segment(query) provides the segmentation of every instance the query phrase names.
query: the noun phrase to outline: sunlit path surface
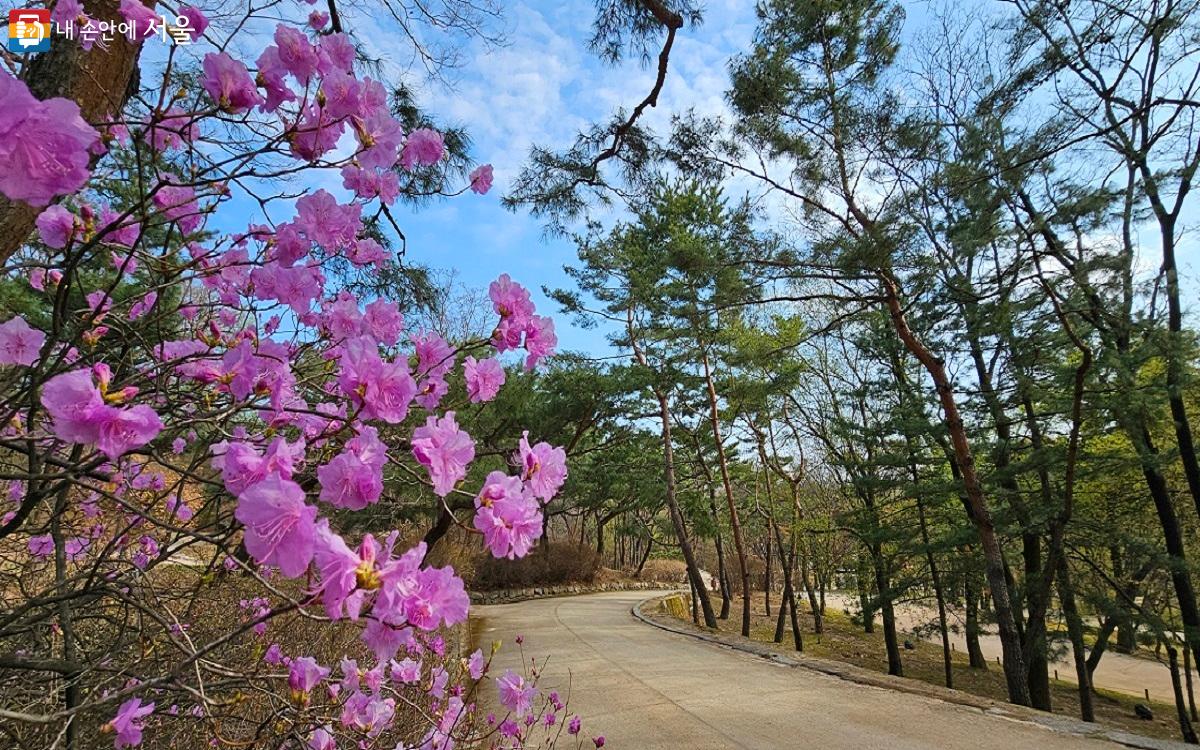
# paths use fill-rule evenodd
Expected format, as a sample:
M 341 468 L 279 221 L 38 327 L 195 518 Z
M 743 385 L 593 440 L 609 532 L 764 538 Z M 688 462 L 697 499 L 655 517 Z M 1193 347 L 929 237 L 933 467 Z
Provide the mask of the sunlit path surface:
M 1077 748 L 1118 748 L 1115 744 L 1071 736 L 920 696 L 853 684 L 830 676 L 771 664 L 764 660 L 659 630 L 635 620 L 629 611 L 647 592 L 617 592 L 476 608 L 475 615 L 484 618 L 478 637 L 482 644 L 501 638 L 505 644 L 493 665 L 494 674 L 519 665 L 520 654 L 512 639 L 523 634 L 528 654 L 550 658 L 541 687 L 571 694 L 569 712 L 583 715 L 585 734 L 604 733 L 608 747 L 643 750 L 744 748 L 753 750 L 811 748 L 826 750 L 931 750 L 949 748 L 1067 750 Z

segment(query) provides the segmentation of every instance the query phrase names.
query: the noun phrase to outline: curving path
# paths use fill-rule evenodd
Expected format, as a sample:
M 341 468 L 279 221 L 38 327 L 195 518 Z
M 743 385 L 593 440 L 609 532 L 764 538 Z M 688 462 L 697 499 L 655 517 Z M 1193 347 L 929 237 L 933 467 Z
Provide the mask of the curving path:
M 777 665 L 762 659 L 657 629 L 633 619 L 629 610 L 651 592 L 633 591 L 476 607 L 472 612 L 481 619 L 476 633 L 481 644 L 500 638 L 506 643 L 493 664 L 493 675 L 520 664 L 521 655 L 511 639 L 523 634 L 526 657 L 549 658 L 541 686 L 570 695 L 569 711 L 583 715 L 585 732 L 606 734 L 608 748 L 638 750 L 792 749 L 809 747 L 824 750 L 943 750 L 947 748 L 1073 750 L 1123 747 L 1110 743 L 1051 731 L 1043 727 L 920 696 L 856 684 L 816 672 Z

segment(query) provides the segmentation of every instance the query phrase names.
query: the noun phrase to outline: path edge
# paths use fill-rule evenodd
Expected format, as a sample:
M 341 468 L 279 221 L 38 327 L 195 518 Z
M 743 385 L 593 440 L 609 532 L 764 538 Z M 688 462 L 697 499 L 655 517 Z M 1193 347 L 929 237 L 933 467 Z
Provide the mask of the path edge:
M 854 683 L 912 694 L 978 710 L 989 715 L 1037 725 L 1050 731 L 1108 741 L 1139 750 L 1193 750 L 1197 747 L 1180 741 L 1152 738 L 1067 717 L 1049 714 L 1030 708 L 1001 702 L 964 692 L 914 680 L 885 675 L 842 662 L 803 655 L 783 655 L 767 646 L 745 641 L 738 637 L 673 626 L 650 618 L 643 610 L 644 606 L 664 598 L 660 593 L 637 602 L 631 609 L 632 616 L 643 623 L 662 630 L 762 658 L 784 666 L 811 670 Z

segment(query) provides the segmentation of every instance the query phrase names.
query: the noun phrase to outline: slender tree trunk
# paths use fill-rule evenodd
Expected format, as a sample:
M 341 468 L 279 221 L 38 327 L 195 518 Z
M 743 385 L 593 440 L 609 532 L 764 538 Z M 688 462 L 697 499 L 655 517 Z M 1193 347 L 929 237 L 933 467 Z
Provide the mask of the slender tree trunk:
M 653 544 L 653 539 L 648 539 L 633 577 L 640 578 L 642 574 L 651 552 Z
M 862 610 L 862 625 L 866 634 L 874 633 L 875 624 L 874 620 L 875 610 L 875 604 L 871 592 L 872 569 L 865 556 L 860 554 L 857 575 L 857 579 L 859 590 L 860 605 Z
M 1010 593 L 1004 574 L 1001 546 L 997 537 L 988 502 L 977 473 L 973 454 L 948 375 L 943 364 L 912 331 L 908 324 L 895 281 L 889 273 L 879 273 L 890 317 L 899 338 L 924 367 L 933 380 L 943 411 L 943 417 L 963 480 L 963 489 L 969 503 L 971 520 L 977 530 L 983 552 L 986 576 L 991 591 L 1003 654 L 1003 664 L 1009 700 L 1017 705 L 1030 705 L 1023 645 L 1017 629 Z
M 1193 722 L 1200 720 L 1197 714 L 1197 707 L 1193 687 L 1193 682 L 1190 651 L 1186 644 L 1183 650 L 1184 656 L 1184 671 L 1187 696 L 1190 717 Z
M 1095 722 L 1091 673 L 1087 665 L 1084 637 L 1084 628 L 1082 620 L 1077 609 L 1074 590 L 1071 581 L 1068 561 L 1065 556 L 1059 556 L 1057 563 L 1058 590 L 1064 616 L 1067 622 L 1069 639 L 1071 643 L 1080 703 L 1081 719 L 1086 722 Z
M 772 571 L 772 543 L 771 536 L 768 534 L 765 541 L 765 547 L 766 551 L 765 558 L 764 586 L 765 608 L 765 617 L 771 617 Z
M 690 584 L 693 590 L 704 591 L 705 589 L 676 494 L 675 464 L 671 431 L 671 416 L 668 394 L 656 385 L 651 388 L 659 405 L 663 454 L 666 502 L 684 560 Z M 648 361 L 638 342 L 633 324 L 632 309 L 627 309 L 626 325 L 631 347 L 638 362 L 644 367 L 649 367 Z M 716 629 L 717 622 L 706 592 L 701 601 L 705 626 Z
M 1171 644 L 1167 642 L 1166 647 L 1168 656 L 1173 692 L 1181 733 L 1185 742 L 1189 744 L 1200 744 L 1190 720 L 1183 692 L 1179 671 L 1178 656 L 1177 649 Z
M 741 570 L 742 596 L 742 625 L 741 632 L 744 637 L 750 637 L 751 613 L 751 590 L 750 573 L 743 534 L 729 473 L 720 427 L 717 395 L 713 381 L 708 354 L 704 352 L 703 363 L 710 409 L 710 418 L 713 435 L 718 457 L 718 461 L 730 517 L 731 529 Z
M 661 432 L 663 444 L 666 499 L 669 512 L 685 562 L 690 585 L 694 591 L 704 591 L 705 589 L 676 494 L 673 447 L 671 433 L 671 414 L 666 394 L 655 388 L 655 392 L 660 408 Z M 699 598 L 706 626 L 715 629 L 718 625 L 707 594 Z
M 1141 461 L 1143 474 L 1148 485 L 1161 526 L 1169 559 L 1169 573 L 1175 593 L 1185 631 L 1185 641 L 1193 650 L 1193 657 L 1200 661 L 1200 612 L 1188 570 L 1181 528 L 1165 478 L 1159 469 L 1158 454 L 1147 426 L 1142 422 L 1126 431 Z
M 883 558 L 883 553 L 880 545 L 873 545 L 871 551 L 872 560 L 883 623 L 883 627 L 888 664 L 888 674 L 898 676 L 903 676 L 903 667 L 898 640 L 894 608 L 889 576 L 886 569 L 886 562 Z
M 818 600 L 818 595 L 810 581 L 808 557 L 801 544 L 798 550 L 800 565 L 800 577 L 807 596 L 814 621 L 814 633 L 818 635 L 823 634 L 823 621 L 824 609 L 823 600 Z
M 938 611 L 939 627 L 943 650 L 944 681 L 947 688 L 953 688 L 952 652 L 950 637 L 948 630 L 948 621 L 945 597 L 940 574 L 936 559 L 931 546 L 926 517 L 921 499 L 916 498 L 922 542 L 925 549 Z M 914 464 L 911 470 L 915 473 L 916 469 Z
M 731 606 L 731 589 L 723 540 L 720 528 L 720 518 L 716 500 L 715 488 L 711 481 L 707 482 L 710 502 L 710 508 L 716 529 L 715 545 L 718 567 L 718 580 L 721 597 L 721 606 L 719 618 L 723 620 L 728 619 Z M 701 456 L 701 464 L 707 476 L 708 470 L 704 466 Z
M 987 671 L 988 667 L 987 661 L 982 651 L 979 638 L 980 630 L 978 615 L 979 595 L 974 583 L 972 575 L 968 572 L 964 580 L 965 617 L 965 636 L 970 667 Z

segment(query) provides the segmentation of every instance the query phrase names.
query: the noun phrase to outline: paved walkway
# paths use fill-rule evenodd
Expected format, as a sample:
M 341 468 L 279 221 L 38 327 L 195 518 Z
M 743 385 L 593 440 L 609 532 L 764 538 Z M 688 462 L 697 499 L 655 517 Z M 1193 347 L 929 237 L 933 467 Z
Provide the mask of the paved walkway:
M 654 628 L 634 619 L 629 610 L 649 592 L 614 592 L 601 594 L 476 607 L 472 613 L 482 619 L 478 636 L 483 644 L 499 638 L 505 642 L 493 665 L 494 671 L 519 666 L 520 655 L 512 639 L 523 634 L 526 657 L 549 658 L 541 687 L 571 694 L 569 712 L 582 714 L 586 732 L 606 734 L 609 748 L 635 750 L 760 750 L 810 748 L 825 750 L 942 750 L 952 748 L 979 750 L 1080 750 L 1122 747 L 1115 744 L 1051 731 L 1043 727 L 922 696 L 856 684 L 820 673 L 782 666 L 753 656 Z

